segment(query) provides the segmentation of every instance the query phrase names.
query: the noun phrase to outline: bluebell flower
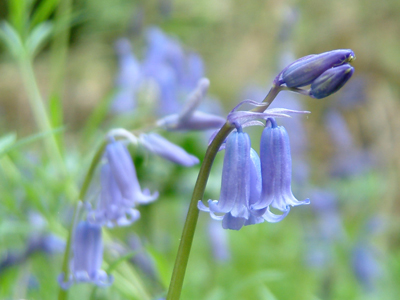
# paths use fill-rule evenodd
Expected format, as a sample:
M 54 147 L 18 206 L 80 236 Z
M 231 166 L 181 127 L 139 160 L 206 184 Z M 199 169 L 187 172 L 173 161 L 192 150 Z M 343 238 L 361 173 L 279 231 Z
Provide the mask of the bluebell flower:
M 101 270 L 101 266 L 103 258 L 103 248 L 101 231 L 101 227 L 99 225 L 88 223 L 90 222 L 82 221 L 76 226 L 73 236 L 72 247 L 72 258 L 70 262 L 70 275 L 65 282 L 65 274 L 61 274 L 58 279 L 61 288 L 67 289 L 74 283 L 81 283 L 85 282 L 92 283 L 99 286 L 108 286 L 112 284 L 113 280 L 112 276 L 107 275 L 105 271 Z
M 184 106 L 179 114 L 174 114 L 168 115 L 161 119 L 157 121 L 157 125 L 171 131 L 176 130 L 203 130 L 220 128 L 224 124 L 226 120 L 219 116 L 199 111 L 197 109 L 201 102 L 204 98 L 207 92 L 209 85 L 209 81 L 207 78 L 203 78 L 198 81 L 196 89 L 190 94 Z
M 364 289 L 369 291 L 374 290 L 379 279 L 382 276 L 383 272 L 382 268 L 377 258 L 377 249 L 370 244 L 359 242 L 353 250 L 352 255 L 352 265 L 354 273 L 358 281 L 363 285 Z
M 163 158 L 184 166 L 189 167 L 199 163 L 199 159 L 196 157 L 188 153 L 182 148 L 177 145 L 172 143 L 166 139 L 159 135 L 155 133 L 151 133 L 147 134 L 140 134 L 140 141 L 144 146 L 147 150 Z
M 122 142 L 112 141 L 106 146 L 105 153 L 106 162 L 101 166 L 101 191 L 97 202 L 93 209 L 91 204 L 86 203 L 87 215 L 87 220 L 93 223 L 109 227 L 120 226 L 127 226 L 139 219 L 140 215 L 139 211 L 134 208 L 140 204 L 146 204 L 153 201 L 158 198 L 158 192 L 150 193 L 148 189 L 142 190 L 140 186 L 132 159 L 128 151 Z
M 212 219 L 211 218 L 208 227 L 208 239 L 209 239 L 213 256 L 216 261 L 222 263 L 229 261 L 231 257 L 228 238 L 226 231 L 221 227 L 220 223 Z
M 107 161 L 110 166 L 111 173 L 115 180 L 115 181 L 124 200 L 131 205 L 144 204 L 151 202 L 158 198 L 158 192 L 151 194 L 148 189 L 142 190 L 139 183 L 134 165 L 130 153 L 122 142 L 112 141 L 106 147 L 105 154 Z
M 85 204 L 88 210 L 87 218 L 89 222 L 104 225 L 110 228 L 117 226 L 127 226 L 139 219 L 140 215 L 139 211 L 134 208 L 135 203 L 128 199 L 124 199 L 119 188 L 109 165 L 108 163 L 101 166 L 101 191 L 98 200 L 94 209 L 89 204 Z
M 133 110 L 136 106 L 136 93 L 138 89 L 142 79 L 141 68 L 139 62 L 133 54 L 129 40 L 122 38 L 117 41 L 115 46 L 118 57 L 119 67 L 117 76 L 116 80 L 116 84 L 117 92 L 114 98 L 112 105 L 112 110 L 119 112 L 125 112 Z
M 248 203 L 250 195 L 250 139 L 247 133 L 240 131 L 233 131 L 228 137 L 226 143 L 224 161 L 223 165 L 220 197 L 218 201 L 208 200 L 209 207 L 206 207 L 200 200 L 198 203 L 198 208 L 203 211 L 210 212 L 211 218 L 218 220 L 223 220 L 223 227 L 231 229 L 239 230 L 250 216 L 248 208 Z
M 221 186 L 221 192 L 219 200 L 208 200 L 208 208 L 200 200 L 198 203 L 198 209 L 210 213 L 211 217 L 216 220 L 222 220 L 222 228 L 227 229 L 238 230 L 245 225 L 249 225 L 264 222 L 263 218 L 251 215 L 249 208 L 249 203 L 256 202 L 261 190 L 261 184 L 260 173 L 257 169 L 257 156 L 251 155 L 251 147 L 249 135 L 243 131 L 239 126 L 238 129 L 230 134 L 226 140 L 225 153 L 222 173 Z
M 309 198 L 303 201 L 299 201 L 293 196 L 291 188 L 291 159 L 289 137 L 284 127 L 278 126 L 273 118 L 269 118 L 267 122 L 271 124 L 264 129 L 261 137 L 260 146 L 261 171 L 262 177 L 262 191 L 260 201 L 251 206 L 252 210 L 256 209 L 262 211 L 263 207 L 267 209 L 263 216 L 268 222 L 277 222 L 283 219 L 289 212 L 291 206 L 309 204 Z M 276 215 L 270 212 L 270 206 L 284 213 L 281 215 Z
M 345 120 L 341 113 L 335 109 L 329 109 L 325 115 L 324 123 L 329 135 L 333 142 L 334 146 L 334 156 L 331 163 L 331 168 L 330 172 L 332 176 L 343 177 L 360 174 L 370 168 L 373 162 L 373 158 L 367 150 L 357 147 Z

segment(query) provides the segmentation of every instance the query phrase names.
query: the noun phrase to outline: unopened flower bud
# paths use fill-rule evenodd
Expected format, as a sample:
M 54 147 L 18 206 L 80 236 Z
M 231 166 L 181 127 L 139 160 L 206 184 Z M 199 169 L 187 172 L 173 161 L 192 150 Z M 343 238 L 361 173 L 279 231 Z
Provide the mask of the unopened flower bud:
M 349 49 L 340 49 L 336 50 L 330 51 L 315 55 L 311 55 L 298 59 L 287 67 L 282 73 L 282 79 L 280 80 L 281 84 L 285 83 L 287 87 L 302 87 L 310 84 L 323 73 L 329 69 L 345 64 L 354 60 L 355 56 L 353 51 Z
M 354 72 L 354 68 L 348 64 L 343 65 L 338 67 L 332 68 L 326 71 L 316 79 L 312 82 L 311 86 L 310 95 L 315 98 L 319 99 L 324 98 L 338 91 L 350 78 Z

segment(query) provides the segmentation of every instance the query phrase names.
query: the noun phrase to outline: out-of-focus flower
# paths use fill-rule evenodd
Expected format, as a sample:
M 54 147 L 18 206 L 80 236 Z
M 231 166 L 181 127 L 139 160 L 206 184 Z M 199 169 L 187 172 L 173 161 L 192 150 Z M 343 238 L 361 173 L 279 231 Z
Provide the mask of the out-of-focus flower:
M 148 203 L 154 201 L 158 196 L 158 191 L 152 194 L 146 189 L 142 191 L 138 181 L 137 174 L 130 154 L 125 146 L 122 142 L 112 141 L 106 147 L 105 155 L 110 166 L 111 173 L 114 178 L 124 200 L 131 205 L 142 204 Z
M 331 165 L 331 170 L 330 172 L 332 176 L 343 177 L 364 173 L 370 167 L 373 162 L 373 160 L 369 152 L 365 149 L 361 149 L 355 145 L 352 135 L 348 128 L 346 121 L 338 110 L 334 109 L 330 109 L 325 115 L 325 126 L 334 144 L 334 156 Z
M 181 100 L 185 98 L 196 86 L 197 82 L 204 76 L 204 69 L 201 57 L 194 53 L 186 54 L 177 40 L 170 37 L 156 27 L 150 27 L 146 33 L 146 37 L 148 46 L 142 66 L 143 73 L 147 80 L 153 80 L 158 88 L 159 92 L 159 112 L 163 115 L 175 113 L 179 110 Z
M 139 219 L 140 215 L 139 211 L 134 208 L 134 203 L 129 200 L 124 200 L 120 190 L 112 173 L 109 164 L 104 164 L 101 169 L 101 191 L 95 209 L 92 209 L 89 204 L 86 205 L 88 209 L 87 218 L 89 222 L 95 223 L 100 225 L 104 225 L 110 228 L 117 226 L 127 226 Z
M 202 78 L 198 83 L 196 88 L 189 96 L 183 108 L 179 114 L 172 114 L 165 117 L 157 121 L 157 125 L 165 129 L 170 131 L 177 130 L 203 130 L 220 128 L 225 122 L 225 119 L 219 116 L 199 111 L 196 110 L 205 96 L 207 92 L 209 85 L 209 80 L 206 78 Z
M 70 264 L 70 274 L 65 282 L 65 274 L 61 274 L 58 279 L 61 288 L 67 289 L 74 283 L 79 283 L 88 282 L 100 286 L 108 286 L 112 284 L 113 280 L 112 276 L 107 275 L 105 271 L 101 270 L 101 266 L 103 258 L 103 248 L 101 232 L 101 227 L 98 225 L 90 223 L 82 220 L 77 226 L 74 232 L 72 244 L 72 258 Z
M 132 263 L 139 267 L 144 273 L 152 279 L 156 280 L 158 276 L 157 269 L 155 265 L 154 261 L 151 256 L 146 250 L 141 241 L 139 236 L 133 233 L 128 240 L 128 245 L 130 246 L 131 250 L 135 252 L 135 255 L 131 259 Z
M 228 237 L 226 232 L 217 221 L 210 219 L 208 226 L 208 239 L 209 239 L 213 256 L 217 262 L 221 262 L 221 263 L 229 261 L 231 256 L 228 241 Z
M 127 112 L 133 110 L 136 106 L 136 92 L 140 85 L 142 77 L 139 60 L 137 60 L 132 51 L 130 43 L 126 38 L 121 38 L 116 43 L 115 48 L 118 56 L 119 66 L 116 82 L 116 87 L 117 91 L 112 104 L 112 109 L 117 112 Z
M 327 70 L 318 77 L 312 82 L 310 91 L 310 95 L 315 98 L 320 99 L 324 98 L 338 91 L 342 87 L 344 86 L 346 82 L 350 79 L 354 72 L 354 68 L 348 64 L 346 64 L 333 68 Z
M 352 264 L 354 273 L 359 282 L 363 285 L 366 290 L 373 290 L 376 286 L 377 280 L 381 277 L 382 273 L 382 268 L 377 259 L 377 254 L 375 249 L 371 245 L 364 243 L 360 243 L 353 249 L 352 258 Z
M 287 87 L 302 87 L 310 84 L 322 74 L 329 69 L 340 66 L 346 63 L 353 61 L 355 58 L 354 52 L 349 49 L 339 49 L 314 55 L 310 55 L 301 58 L 288 65 L 281 73 L 281 79 L 279 80 L 279 84 L 286 84 Z
M 325 241 L 336 241 L 341 239 L 345 236 L 345 232 L 343 226 L 341 217 L 338 208 L 337 197 L 335 193 L 327 189 L 316 189 L 311 192 L 311 196 L 313 200 L 312 208 L 314 209 L 316 215 L 316 219 L 317 225 L 314 231 L 318 231 L 318 235 Z
M 291 159 L 289 139 L 288 135 L 284 127 L 278 126 L 272 117 L 266 121 L 271 125 L 264 129 L 261 137 L 260 148 L 261 169 L 262 181 L 262 193 L 259 201 L 251 206 L 251 209 L 262 209 L 267 208 L 266 212 L 263 216 L 268 222 L 270 218 L 276 218 L 275 222 L 282 220 L 290 212 L 290 206 L 309 204 L 309 198 L 303 201 L 299 201 L 293 196 L 291 188 Z M 269 205 L 283 212 L 283 215 L 277 216 L 270 212 Z
M 196 157 L 188 153 L 182 148 L 177 145 L 172 143 L 166 139 L 159 135 L 154 133 L 150 133 L 148 134 L 144 134 L 140 135 L 140 141 L 145 147 L 149 151 L 159 156 L 178 164 L 188 167 L 192 166 L 199 163 L 199 159 Z
M 135 168 L 131 157 L 128 151 L 122 142 L 111 141 L 106 147 L 105 154 L 107 162 L 101 168 L 101 191 L 97 202 L 94 209 L 89 203 L 85 203 L 88 211 L 87 217 L 89 222 L 109 227 L 120 226 L 128 226 L 137 220 L 140 216 L 139 210 L 134 209 L 136 205 L 149 203 L 158 198 L 158 192 L 151 193 L 146 189 L 142 191 L 137 177 Z

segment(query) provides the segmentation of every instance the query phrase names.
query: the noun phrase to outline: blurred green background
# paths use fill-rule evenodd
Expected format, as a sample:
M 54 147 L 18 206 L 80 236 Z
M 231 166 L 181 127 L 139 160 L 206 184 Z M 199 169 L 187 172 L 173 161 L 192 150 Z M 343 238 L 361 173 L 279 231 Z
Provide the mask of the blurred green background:
M 304 107 L 313 113 L 302 119 L 307 133 L 307 160 L 311 168 L 308 184 L 293 181 L 293 190 L 300 200 L 310 197 L 311 205 L 293 209 L 286 219 L 276 224 L 266 223 L 225 232 L 231 258 L 221 261 L 214 259 L 208 231 L 209 216 L 201 212 L 181 299 L 398 299 L 400 292 L 400 225 L 399 216 L 400 118 L 400 87 L 400 2 L 395 0 L 375 1 L 315 1 L 256 1 L 222 0 L 218 1 L 156 0 L 144 1 L 106 0 L 0 0 L 0 19 L 8 22 L 24 45 L 37 45 L 34 55 L 18 51 L 18 39 L 3 28 L 0 49 L 0 264 L 0 299 L 55 299 L 58 291 L 57 277 L 61 269 L 63 251 L 27 251 L 27 246 L 44 236 L 52 235 L 63 241 L 66 237 L 78 191 L 96 149 L 107 131 L 115 127 L 137 128 L 145 121 L 137 110 L 131 115 L 116 115 L 107 111 L 114 92 L 114 82 L 118 67 L 114 44 L 119 37 L 131 39 L 134 52 L 140 60 L 144 55 L 145 43 L 142 32 L 149 26 L 157 26 L 180 41 L 185 50 L 195 51 L 202 56 L 211 84 L 209 94 L 220 100 L 226 113 L 242 100 L 243 90 L 252 84 L 268 92 L 272 79 L 279 71 L 282 53 L 291 52 L 295 58 L 340 48 L 353 50 L 357 58 L 353 63 L 355 74 L 345 88 L 351 88 L 352 82 L 362 79 L 364 99 L 352 108 L 341 111 L 357 147 L 367 148 L 373 158 L 373 165 L 354 176 L 333 177 L 328 174 L 335 146 L 324 126 L 324 113 L 343 97 L 341 92 L 321 100 L 298 96 Z M 140 236 L 144 249 L 154 264 L 155 274 L 149 275 L 133 262 L 125 260 L 111 272 L 116 278 L 111 288 L 93 290 L 93 286 L 84 284 L 71 287 L 69 299 L 159 299 L 167 289 L 189 200 L 199 167 L 184 169 L 158 159 L 150 160 L 143 154 L 137 153 L 135 162 L 142 184 L 160 192 L 160 198 L 153 204 L 140 208 L 142 219 L 128 228 L 105 230 L 105 270 L 129 249 L 129 238 L 133 233 Z M 344 234 L 339 238 L 318 236 L 321 218 L 308 192 L 315 188 L 328 188 L 337 194 L 337 215 Z M 201 133 L 166 133 L 167 137 L 202 159 L 206 148 L 206 140 Z M 219 154 L 204 199 L 218 199 L 223 155 Z M 47 131 L 37 103 L 42 101 L 54 132 Z M 256 146 L 260 130 L 249 130 Z M 31 34 L 41 25 L 42 40 Z M 10 259 L 13 254 L 22 259 Z M 285 26 L 293 26 L 286 33 Z

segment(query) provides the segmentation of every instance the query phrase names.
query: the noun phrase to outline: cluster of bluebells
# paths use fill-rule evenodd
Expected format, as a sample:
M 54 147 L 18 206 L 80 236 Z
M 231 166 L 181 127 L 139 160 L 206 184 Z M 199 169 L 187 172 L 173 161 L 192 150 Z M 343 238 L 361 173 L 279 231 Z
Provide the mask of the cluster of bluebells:
M 285 218 L 290 211 L 290 207 L 309 203 L 309 200 L 299 201 L 293 196 L 291 189 L 291 161 L 289 140 L 286 130 L 281 126 L 277 126 L 274 118 L 268 118 L 261 137 L 260 146 L 260 157 L 252 147 L 248 134 L 243 131 L 241 125 L 229 135 L 226 141 L 224 161 L 222 173 L 221 194 L 218 201 L 209 200 L 207 208 L 200 200 L 197 207 L 203 211 L 209 212 L 213 219 L 222 220 L 223 228 L 228 229 L 239 230 L 242 226 L 260 223 L 265 221 L 272 222 L 278 222 Z M 270 206 L 282 212 L 282 215 L 276 215 L 270 211 Z
M 226 122 L 235 128 L 228 136 L 221 147 L 225 152 L 222 175 L 220 200 L 208 200 L 208 207 L 199 200 L 198 208 L 209 213 L 214 220 L 222 220 L 222 228 L 238 230 L 244 226 L 265 222 L 279 222 L 289 214 L 290 207 L 309 203 L 308 199 L 300 201 L 295 198 L 291 189 L 291 155 L 288 135 L 284 127 L 276 125 L 275 117 L 287 117 L 293 113 L 309 113 L 304 111 L 276 108 L 266 110 L 265 104 L 249 100 L 243 102 L 233 109 L 226 120 L 218 116 L 199 112 L 197 108 L 208 90 L 209 82 L 207 78 L 202 78 L 198 61 L 193 60 L 192 77 L 187 74 L 181 60 L 182 54 L 177 44 L 172 43 L 159 31 L 153 29 L 149 34 L 149 47 L 145 62 L 137 74 L 151 77 L 158 82 L 161 94 L 170 92 L 169 88 L 177 81 L 192 92 L 180 112 L 174 108 L 172 113 L 157 121 L 155 126 L 167 130 L 202 130 L 219 128 Z M 59 280 L 61 287 L 66 289 L 74 283 L 90 282 L 100 286 L 110 285 L 114 279 L 101 269 L 103 257 L 102 227 L 128 226 L 140 218 L 138 206 L 152 202 L 158 198 L 158 192 L 152 192 L 140 186 L 133 161 L 124 141 L 115 140 L 119 135 L 134 143 L 142 145 L 147 151 L 175 163 L 189 167 L 199 163 L 198 159 L 156 133 L 143 133 L 138 136 L 121 129 L 113 131 L 109 134 L 100 169 L 101 191 L 95 203 L 86 203 L 86 219 L 77 223 L 72 236 L 72 253 L 69 265 L 69 275 L 61 274 Z M 300 59 L 283 70 L 274 81 L 274 88 L 283 86 L 296 92 L 305 93 L 300 87 L 311 84 L 311 89 L 306 93 L 316 98 L 322 98 L 338 90 L 351 76 L 353 69 L 348 63 L 354 58 L 352 50 L 337 50 Z M 261 124 L 264 128 L 261 138 L 259 155 L 251 146 L 250 137 L 242 128 Z M 244 103 L 248 103 L 257 107 L 265 107 L 261 112 L 259 108 L 252 111 L 238 111 L 238 107 Z M 270 210 L 272 208 L 282 213 L 276 214 Z M 177 95 L 169 95 L 176 101 Z
M 85 203 L 87 215 L 86 220 L 80 221 L 75 228 L 72 243 L 72 257 L 70 263 L 70 276 L 66 279 L 63 273 L 59 278 L 60 286 L 67 290 L 73 283 L 90 282 L 100 286 L 107 286 L 112 283 L 113 277 L 106 274 L 101 268 L 103 253 L 103 249 L 101 229 L 103 225 L 110 228 L 118 226 L 127 226 L 141 218 L 137 206 L 147 204 L 157 199 L 159 195 L 157 191 L 152 193 L 147 189 L 142 189 L 139 183 L 134 164 L 128 149 L 123 141 L 117 141 L 111 136 L 105 149 L 101 166 L 100 175 L 101 191 L 95 204 Z M 137 139 L 148 151 L 173 162 L 185 166 L 192 166 L 200 162 L 197 158 L 159 135 L 154 133 L 143 134 Z M 131 139 L 135 138 L 132 134 Z
M 148 152 L 185 167 L 190 167 L 199 163 L 199 159 L 188 153 L 182 148 L 154 132 L 142 133 L 138 137 L 123 129 L 110 130 L 107 144 L 104 151 L 100 169 L 100 192 L 94 204 L 85 201 L 86 219 L 78 223 L 75 227 L 71 245 L 72 255 L 69 266 L 70 271 L 67 279 L 62 273 L 59 277 L 59 282 L 62 288 L 67 289 L 74 283 L 85 282 L 90 282 L 99 286 L 109 286 L 113 281 L 113 277 L 106 274 L 101 268 L 103 253 L 103 248 L 101 230 L 102 226 L 110 228 L 121 226 L 129 226 L 140 218 L 138 207 L 155 201 L 159 195 L 157 191 L 151 192 L 146 188 L 141 188 L 132 158 L 126 146 L 127 141 L 141 146 Z M 220 128 L 226 120 L 216 115 L 201 112 L 196 110 L 206 95 L 210 81 L 206 78 L 200 78 L 180 112 L 165 116 L 156 122 L 156 127 L 171 131 L 182 130 L 203 130 Z M 123 137 L 126 141 L 117 141 L 115 137 Z
M 204 75 L 204 67 L 202 59 L 197 53 L 185 51 L 177 40 L 167 35 L 160 29 L 156 27 L 150 27 L 145 31 L 146 47 L 142 61 L 137 58 L 132 50 L 130 40 L 123 38 L 117 41 L 115 48 L 118 56 L 119 64 L 119 71 L 116 80 L 116 84 L 117 92 L 114 99 L 112 107 L 115 112 L 124 112 L 131 111 L 136 108 L 138 93 L 145 87 L 151 87 L 154 92 L 157 103 L 157 115 L 164 115 L 177 113 L 183 100 L 195 89 L 198 82 Z
M 198 209 L 209 213 L 214 220 L 222 220 L 222 228 L 238 230 L 245 226 L 265 222 L 278 222 L 285 218 L 290 211 L 290 207 L 309 203 L 308 199 L 300 201 L 294 197 L 291 188 L 291 158 L 289 138 L 285 128 L 276 124 L 274 117 L 284 117 L 291 113 L 307 113 L 303 111 L 296 111 L 285 109 L 271 109 L 261 112 L 239 111 L 235 108 L 228 116 L 228 122 L 234 125 L 235 129 L 227 138 L 224 148 L 225 152 L 221 184 L 221 192 L 219 200 L 208 200 L 208 207 L 202 201 L 198 201 Z M 351 50 L 336 50 L 316 55 L 311 55 L 297 60 L 282 70 L 274 81 L 274 87 L 283 86 L 290 90 L 309 95 L 315 98 L 324 98 L 340 89 L 349 79 L 355 70 L 349 64 L 355 57 Z M 242 126 L 261 125 L 265 126 L 262 134 L 260 144 L 260 157 L 252 147 L 248 133 L 243 132 Z M 243 101 L 260 107 L 262 104 L 251 101 Z M 282 214 L 274 214 L 270 208 L 278 209 Z M 265 125 L 256 119 L 266 119 Z M 309 85 L 311 89 L 305 90 L 300 88 Z

